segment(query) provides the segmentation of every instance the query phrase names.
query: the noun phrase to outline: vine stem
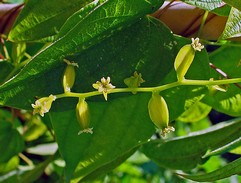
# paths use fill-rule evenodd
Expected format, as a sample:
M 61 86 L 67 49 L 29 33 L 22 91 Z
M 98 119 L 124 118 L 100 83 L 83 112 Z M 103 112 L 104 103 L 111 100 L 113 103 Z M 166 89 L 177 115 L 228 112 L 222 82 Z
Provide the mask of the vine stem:
M 210 12 L 206 11 L 205 12 L 202 19 L 200 27 L 198 33 L 197 37 L 200 37 L 201 34 L 204 26 L 209 13 Z
M 186 85 L 193 86 L 207 86 L 218 85 L 233 84 L 241 82 L 241 78 L 235 78 L 233 79 L 215 80 L 193 80 L 185 79 L 181 81 L 177 81 L 172 83 L 166 84 L 160 86 L 154 87 L 150 87 L 130 88 L 116 88 L 108 91 L 108 94 L 113 93 L 117 93 L 136 92 L 159 92 L 172 88 L 179 86 L 188 86 Z M 93 92 L 81 93 L 68 92 L 56 95 L 55 95 L 57 99 L 67 97 L 71 97 L 86 98 L 99 95 L 102 95 L 102 93 L 97 91 L 91 91 Z

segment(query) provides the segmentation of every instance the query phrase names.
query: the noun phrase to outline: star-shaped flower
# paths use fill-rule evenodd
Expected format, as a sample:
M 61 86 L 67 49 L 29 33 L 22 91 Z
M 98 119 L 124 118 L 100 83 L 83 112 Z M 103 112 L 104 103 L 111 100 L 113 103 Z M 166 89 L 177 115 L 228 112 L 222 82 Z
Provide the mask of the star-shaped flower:
M 191 44 L 194 49 L 194 50 L 198 51 L 202 51 L 200 50 L 204 48 L 204 46 L 200 43 L 199 42 L 199 38 L 195 38 L 197 39 L 192 38 L 192 43 Z
M 106 77 L 108 78 L 106 80 L 103 76 L 101 79 L 101 81 L 98 81 L 92 85 L 93 87 L 94 88 L 98 90 L 98 91 L 103 93 L 105 100 L 107 100 L 107 96 L 108 92 L 109 91 L 114 88 L 116 87 L 110 83 L 110 77 Z
M 171 126 L 167 126 L 166 128 L 162 129 L 161 136 L 165 137 L 166 135 L 167 134 L 171 132 L 174 132 L 175 130 L 175 128 Z
M 33 114 L 37 114 L 38 113 L 43 117 L 45 113 L 49 112 L 50 109 L 53 101 L 55 101 L 56 97 L 57 96 L 51 95 L 48 97 L 44 97 L 39 99 L 35 101 L 35 104 L 31 104 L 31 106 L 32 106 L 34 110 L 33 109 Z

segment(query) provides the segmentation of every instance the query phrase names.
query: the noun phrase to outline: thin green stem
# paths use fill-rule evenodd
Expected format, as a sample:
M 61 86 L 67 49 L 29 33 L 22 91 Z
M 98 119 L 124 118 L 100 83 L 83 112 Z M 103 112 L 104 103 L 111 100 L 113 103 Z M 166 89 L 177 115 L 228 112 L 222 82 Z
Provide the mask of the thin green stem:
M 232 79 L 216 80 L 217 81 L 209 80 L 188 80 L 178 81 L 160 86 L 155 87 L 151 87 L 129 88 L 116 88 L 108 91 L 109 94 L 114 93 L 118 93 L 137 92 L 152 92 L 156 91 L 159 92 L 172 88 L 179 86 L 185 85 L 185 86 L 189 85 L 190 86 L 206 86 L 217 85 L 232 84 L 241 82 L 241 78 L 234 78 L 236 79 Z M 86 98 L 103 94 L 102 92 L 94 91 L 91 92 L 83 93 L 66 92 L 66 93 L 56 95 L 56 97 L 57 99 L 67 97 L 71 97 Z
M 206 40 L 201 39 L 201 42 L 208 45 L 219 46 L 225 46 L 223 45 L 227 46 L 240 47 L 241 47 L 241 44 L 237 42 L 238 43 L 228 41 L 224 40 L 226 41 L 216 42 L 214 42 Z
M 219 85 L 232 84 L 241 82 L 241 78 L 233 78 L 235 79 L 231 79 L 215 80 L 216 81 L 212 80 L 185 80 L 181 82 L 181 85 L 197 85 L 204 86 Z
M 204 26 L 209 12 L 207 11 L 205 11 L 205 12 L 202 19 L 200 27 L 198 32 L 197 37 L 200 37 L 201 34 Z

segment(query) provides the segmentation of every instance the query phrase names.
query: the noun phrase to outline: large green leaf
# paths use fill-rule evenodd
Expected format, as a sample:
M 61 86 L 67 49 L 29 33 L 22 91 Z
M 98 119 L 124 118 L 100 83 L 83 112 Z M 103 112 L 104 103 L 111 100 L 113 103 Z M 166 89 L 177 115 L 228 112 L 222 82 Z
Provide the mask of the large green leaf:
M 240 37 L 241 35 L 241 11 L 235 8 L 231 8 L 230 14 L 225 27 L 223 32 L 221 36 L 222 39 L 224 39 L 236 37 Z
M 151 12 L 156 8 L 160 6 L 163 2 L 162 0 L 147 1 L 143 0 L 136 2 L 133 6 L 133 2 L 127 0 L 123 1 L 112 0 L 105 3 L 98 7 L 93 12 L 89 14 L 70 31 L 64 36 L 59 39 L 34 57 L 18 75 L 11 80 L 0 87 L 0 104 L 5 105 L 10 105 L 19 107 L 25 105 L 30 106 L 29 101 L 25 97 L 28 93 L 31 99 L 33 94 L 37 95 L 42 94 L 46 94 L 46 89 L 42 88 L 48 84 L 43 81 L 36 83 L 36 79 L 42 77 L 41 79 L 49 82 L 49 77 L 46 73 L 52 69 L 64 65 L 63 59 L 69 56 L 78 55 L 91 46 L 95 45 L 104 39 L 115 33 L 112 31 L 128 26 L 132 23 L 137 21 L 146 14 Z M 23 99 L 15 100 L 12 99 L 18 95 L 22 95 Z M 47 86 L 51 88 L 55 91 L 53 92 L 60 91 L 53 86 Z M 53 78 L 53 83 L 59 83 L 59 79 Z M 94 62 L 97 67 L 96 62 L 101 63 L 100 57 Z M 88 57 L 83 60 L 79 61 L 79 65 L 88 59 Z M 164 49 L 170 52 L 170 47 L 166 46 Z M 107 54 L 107 50 L 103 49 L 101 52 Z M 37 88 L 33 87 L 34 83 L 39 85 Z M 144 52 L 141 54 L 146 54 L 145 49 L 139 51 Z M 130 38 L 124 35 L 123 40 Z M 140 66 L 142 66 L 141 60 L 138 60 Z M 87 68 L 93 70 L 94 68 L 92 62 L 91 64 L 92 69 Z M 114 50 L 115 46 L 108 49 Z M 20 103 L 25 98 L 24 104 Z M 135 72 L 133 66 L 131 72 Z M 53 72 L 49 74 L 56 76 Z M 122 60 L 122 62 L 127 62 L 127 60 Z M 149 52 L 153 52 L 157 53 L 156 50 Z M 166 45 L 170 44 L 175 45 L 169 42 Z M 133 54 L 131 58 L 135 58 Z M 141 29 L 139 32 L 143 33 Z M 116 63 L 115 61 L 110 64 Z M 155 44 L 151 45 L 155 47 Z
M 109 170 L 110 166 L 117 165 L 124 161 L 126 158 L 140 142 L 148 139 L 154 131 L 153 125 L 148 116 L 147 104 L 151 94 L 134 95 L 128 94 L 114 100 L 115 96 L 109 95 L 107 103 L 90 103 L 91 119 L 91 123 L 94 127 L 94 135 L 77 135 L 79 129 L 74 110 L 67 111 L 66 114 L 62 112 L 58 113 L 53 113 L 52 117 L 54 129 L 55 129 L 60 150 L 67 164 L 66 171 L 69 180 L 76 166 L 78 165 L 75 175 L 76 179 L 82 178 L 89 179 Z M 167 28 L 158 21 L 152 18 L 146 19 L 146 18 L 127 29 L 122 31 L 81 54 L 70 57 L 70 60 L 79 61 L 85 60 L 77 71 L 76 78 L 77 82 L 73 89 L 80 91 L 87 91 L 92 90 L 90 85 L 103 76 L 111 76 L 113 85 L 124 86 L 123 79 L 132 75 L 135 70 L 142 73 L 147 85 L 156 85 L 168 73 L 169 69 L 172 65 L 174 59 L 173 50 L 175 53 L 174 39 Z M 98 157 L 96 161 L 91 161 L 87 167 L 83 167 L 83 164 L 78 164 L 80 160 L 85 161 L 91 157 Z M 62 104 L 71 104 L 70 99 L 63 99 Z M 69 108 L 59 104 L 58 108 L 62 110 Z M 126 135 L 127 140 L 122 137 L 129 130 L 130 136 Z M 103 150 L 107 151 L 99 157 L 98 152 Z M 103 101 L 103 97 L 94 99 Z M 87 147 L 90 141 L 93 146 Z M 66 126 L 69 127 L 66 133 Z M 136 137 L 132 136 L 136 133 Z M 154 70 L 155 68 L 155 72 L 150 72 Z M 96 72 L 98 70 L 103 72 Z M 165 37 L 160 35 L 166 35 Z M 102 139 L 101 141 L 96 139 Z
M 241 12 L 241 1 L 239 0 L 222 0 L 225 2 L 231 6 L 232 6 L 240 10 Z
M 24 146 L 24 142 L 23 139 L 17 130 L 13 128 L 12 122 L 11 119 L 11 113 L 8 113 L 8 111 L 0 110 L 0 155 L 1 153 L 0 159 L 0 163 L 6 162 L 23 150 Z
M 139 94 L 134 96 L 124 97 L 106 102 L 88 102 L 90 110 L 90 127 L 93 127 L 93 134 L 85 134 L 77 135 L 80 128 L 75 115 L 75 110 L 71 110 L 63 112 L 52 112 L 50 115 L 55 132 L 60 151 L 66 163 L 66 175 L 68 181 L 71 178 L 76 167 L 77 166 L 74 176 L 77 180 L 81 179 L 99 169 L 102 174 L 101 167 L 106 166 L 109 162 L 113 161 L 132 150 L 134 148 L 147 141 L 155 131 L 153 123 L 150 120 L 148 113 L 147 104 L 151 94 Z M 118 163 L 120 163 L 126 159 L 124 159 Z
M 181 0 L 184 2 L 195 6 L 206 10 L 210 11 L 214 9 L 222 6 L 223 4 L 222 0 Z
M 21 12 L 16 22 L 9 35 L 9 39 L 12 41 L 32 41 L 42 39 L 47 37 L 56 35 L 61 27 L 70 15 L 81 8 L 87 4 L 91 2 L 91 0 L 50 0 L 52 1 L 46 0 L 42 0 L 40 1 L 36 0 L 32 0 L 27 2 L 24 8 Z
M 183 177 L 194 181 L 203 182 L 211 182 L 222 179 L 229 177 L 236 174 L 240 174 L 241 172 L 241 158 L 238 159 L 228 164 L 221 168 L 209 173 L 198 175 L 191 175 L 179 174 Z
M 228 88 L 227 92 L 223 92 L 217 91 L 217 93 L 213 95 L 207 95 L 204 99 L 203 101 L 207 104 L 211 106 L 216 110 L 233 116 L 240 116 L 241 110 L 241 97 L 240 92 L 241 94 L 240 88 L 233 84 L 232 84 L 228 86 Z M 240 47 L 241 46 L 238 45 L 234 46 L 224 46 L 220 48 L 213 52 L 210 56 L 210 60 L 216 67 L 220 69 L 225 73 L 231 78 L 237 78 L 241 77 L 241 68 L 239 65 L 241 57 L 240 54 Z M 213 69 L 212 68 L 211 77 L 215 79 L 219 79 L 223 77 L 218 73 L 218 72 Z
M 169 169 L 189 170 L 195 167 L 196 165 L 206 160 L 201 157 L 209 150 L 215 149 L 221 147 L 231 142 L 240 137 L 241 133 L 241 123 L 240 119 L 237 120 L 232 122 L 226 123 L 222 123 L 218 125 L 209 128 L 205 130 L 196 132 L 185 136 L 164 141 L 160 140 L 151 141 L 144 145 L 142 149 L 144 153 L 162 167 L 171 168 Z

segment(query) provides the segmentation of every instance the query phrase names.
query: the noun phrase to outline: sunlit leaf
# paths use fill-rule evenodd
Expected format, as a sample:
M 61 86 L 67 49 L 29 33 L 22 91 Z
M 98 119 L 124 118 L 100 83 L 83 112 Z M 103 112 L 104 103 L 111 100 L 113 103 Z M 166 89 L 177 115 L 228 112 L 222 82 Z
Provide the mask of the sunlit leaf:
M 56 35 L 61 27 L 69 16 L 79 9 L 88 4 L 92 0 L 62 0 L 61 2 L 58 0 L 43 0 L 39 1 L 37 0 L 32 0 L 27 2 L 24 8 L 21 12 L 16 22 L 9 35 L 9 39 L 13 41 L 30 41 L 37 40 Z
M 0 104 L 22 107 L 30 106 L 30 99 L 38 95 L 42 95 L 46 93 L 46 88 L 51 87 L 52 90 L 60 92 L 56 85 L 58 86 L 58 78 L 50 77 L 54 80 L 50 86 L 49 85 L 50 81 L 46 73 L 52 69 L 64 65 L 63 59 L 67 57 L 79 55 L 85 50 L 113 34 L 119 29 L 126 27 L 135 22 L 140 21 L 140 18 L 151 12 L 161 5 L 164 1 L 160 0 L 154 0 L 150 2 L 143 0 L 137 2 L 134 7 L 131 2 L 127 0 L 123 1 L 109 1 L 96 8 L 95 11 L 88 15 L 63 37 L 52 44 L 34 57 L 15 78 L 0 87 Z M 100 63 L 104 64 L 100 57 L 93 63 L 91 63 L 91 68 L 87 68 L 87 73 L 85 73 L 85 78 L 89 78 L 88 80 L 92 79 L 87 75 L 97 67 L 99 67 Z M 13 97 L 18 95 L 23 95 L 20 97 L 29 96 L 27 100 L 21 99 L 17 100 L 16 97 L 13 101 Z M 164 49 L 170 52 L 171 48 L 175 46 L 174 43 L 167 43 L 172 45 L 164 47 Z M 87 61 L 88 57 L 78 61 L 80 66 L 82 63 Z M 128 35 L 121 38 L 126 41 L 130 37 Z M 140 68 L 142 66 L 142 59 L 138 60 Z M 106 50 L 102 49 L 101 54 L 107 54 Z M 116 54 L 117 49 L 114 50 L 112 46 L 110 49 Z M 38 89 L 32 86 L 34 83 L 38 85 Z M 137 64 L 133 64 L 131 73 L 134 72 L 134 66 Z M 144 31 L 148 31 L 148 25 L 146 25 Z M 60 70 L 59 69 L 57 74 L 51 71 L 53 75 L 59 74 Z M 139 51 L 143 52 L 142 55 L 146 53 L 144 49 Z M 136 40 L 137 44 L 141 44 L 140 40 Z M 128 62 L 132 60 L 122 60 L 122 62 Z M 140 30 L 139 33 L 144 33 L 139 28 L 135 30 Z M 111 62 L 109 68 L 113 64 L 118 62 Z M 40 82 L 36 82 L 36 79 L 43 80 Z M 156 48 L 155 53 L 156 55 L 158 47 Z M 102 73 L 106 72 L 103 68 Z M 143 22 L 147 19 L 143 18 Z M 20 103 L 24 100 L 24 104 Z M 147 46 L 145 43 L 143 47 Z M 86 69 L 86 65 L 85 67 L 81 69 Z M 30 91 L 28 94 L 25 92 Z M 135 47 L 137 45 L 131 45 Z M 155 44 L 152 45 L 154 48 Z M 109 49 L 108 54 L 110 54 Z
M 195 6 L 209 11 L 222 6 L 223 5 L 225 4 L 221 1 L 223 0 L 181 0 L 184 2 Z
M 15 169 L 17 169 L 17 168 L 19 165 L 19 157 L 17 156 L 12 157 L 7 163 L 0 163 L 0 174 L 5 174 Z M 0 180 L 1 182 L 1 177 Z
M 179 117 L 178 116 L 178 120 L 182 121 L 183 122 L 196 122 L 206 117 L 211 110 L 211 107 L 207 105 L 200 102 L 197 102 L 187 110 Z
M 221 36 L 221 39 L 225 39 L 229 38 L 240 37 L 241 35 L 241 11 L 235 8 L 232 8 L 230 12 L 230 14 L 225 27 L 223 32 Z

